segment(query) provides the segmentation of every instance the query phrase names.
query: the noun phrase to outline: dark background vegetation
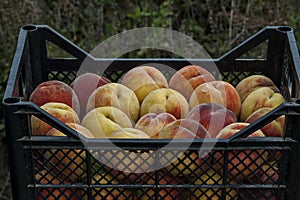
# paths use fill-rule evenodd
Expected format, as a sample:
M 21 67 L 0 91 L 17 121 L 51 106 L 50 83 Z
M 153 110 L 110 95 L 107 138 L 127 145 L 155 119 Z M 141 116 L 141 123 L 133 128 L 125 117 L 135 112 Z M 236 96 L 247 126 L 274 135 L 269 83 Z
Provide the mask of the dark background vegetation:
M 22 25 L 29 24 L 46 24 L 53 28 L 79 46 L 89 52 L 100 42 L 113 35 L 129 29 L 141 27 L 163 27 L 179 31 L 190 36 L 200 43 L 210 54 L 213 57 L 218 57 L 251 35 L 267 25 L 286 25 L 294 28 L 294 32 L 299 45 L 300 37 L 300 15 L 299 10 L 300 4 L 300 0 L 275 0 L 271 1 L 257 0 L 173 0 L 158 1 L 136 0 L 135 1 L 125 0 L 120 1 L 114 0 L 68 0 L 62 1 L 40 0 L 1 0 L 0 5 L 0 98 L 2 100 L 12 59 L 15 52 L 19 30 Z M 0 200 L 11 199 L 9 180 L 8 161 L 6 153 L 6 144 L 3 140 L 5 133 L 5 128 L 3 122 L 3 112 L 2 105 L 0 105 L 0 138 L 2 141 L 0 144 Z M 130 56 L 146 57 L 150 55 L 149 52 L 141 50 Z M 159 56 L 157 53 L 153 56 Z

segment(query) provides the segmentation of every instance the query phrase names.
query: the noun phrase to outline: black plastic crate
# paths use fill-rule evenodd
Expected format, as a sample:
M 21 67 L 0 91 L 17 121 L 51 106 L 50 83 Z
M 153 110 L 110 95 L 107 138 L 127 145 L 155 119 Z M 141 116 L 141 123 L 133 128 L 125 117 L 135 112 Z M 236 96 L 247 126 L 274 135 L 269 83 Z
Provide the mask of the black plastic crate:
M 192 60 L 180 59 L 130 59 L 126 58 L 110 59 L 94 58 L 49 27 L 42 25 L 28 25 L 21 28 L 17 48 L 11 69 L 3 103 L 5 109 L 6 127 L 13 194 L 15 199 L 208 199 L 208 194 L 214 194 L 214 199 L 300 199 L 300 170 L 298 170 L 300 151 L 299 139 L 300 121 L 300 103 L 298 99 L 300 95 L 300 59 L 292 29 L 288 27 L 266 27 L 249 38 L 235 48 L 219 58 L 213 59 L 192 59 L 193 64 L 205 66 L 212 62 L 216 64 L 220 73 L 219 77 L 235 85 L 243 78 L 253 74 L 264 74 L 274 81 L 288 101 L 272 111 L 228 140 L 219 140 L 211 151 L 198 163 L 195 158 L 203 142 L 207 145 L 215 143 L 214 138 L 206 141 L 200 139 L 194 140 L 180 158 L 161 170 L 151 171 L 152 168 L 162 164 L 162 160 L 177 158 L 180 151 L 187 145 L 187 141 L 179 140 L 171 147 L 167 149 L 168 140 L 146 140 L 114 139 L 113 143 L 122 149 L 112 148 L 109 141 L 102 139 L 88 139 L 83 142 L 90 144 L 88 150 L 79 138 L 77 132 L 60 122 L 31 102 L 27 101 L 29 94 L 40 82 L 51 79 L 55 79 L 70 83 L 75 77 L 82 62 L 88 57 L 90 62 L 100 68 L 111 62 L 104 75 L 117 81 L 125 72 L 136 66 L 151 63 L 163 64 L 177 70 L 189 64 Z M 281 115 L 286 115 L 285 138 L 243 138 Z M 32 115 L 36 116 L 65 133 L 69 138 L 38 136 L 32 136 L 29 122 Z M 47 42 L 53 43 L 75 58 L 48 58 L 47 53 Z M 261 59 L 246 59 L 241 57 L 259 45 L 265 45 L 266 57 Z M 242 165 L 241 154 L 246 159 L 252 159 L 251 155 L 257 155 L 248 167 Z M 129 168 L 141 169 L 149 169 L 148 173 L 135 173 L 125 172 Z M 124 172 L 113 169 L 101 163 L 123 166 Z M 267 162 L 266 156 L 273 161 Z M 258 176 L 266 177 L 262 181 Z M 64 160 L 58 161 L 61 155 Z

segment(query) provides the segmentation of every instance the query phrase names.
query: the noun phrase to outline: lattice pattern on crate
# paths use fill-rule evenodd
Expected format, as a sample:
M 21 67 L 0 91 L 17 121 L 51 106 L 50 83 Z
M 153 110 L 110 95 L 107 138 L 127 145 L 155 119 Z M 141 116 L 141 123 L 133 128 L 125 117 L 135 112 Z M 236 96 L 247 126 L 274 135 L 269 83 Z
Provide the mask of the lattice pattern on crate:
M 71 84 L 72 81 L 76 78 L 77 72 L 75 71 L 52 71 L 48 73 L 48 80 L 58 80 L 66 83 L 67 84 Z
M 53 173 L 63 181 L 74 182 L 77 180 L 83 180 L 87 175 L 85 152 L 84 150 L 75 149 L 51 149 L 42 151 L 36 151 L 33 156 L 36 161 L 35 166 L 36 170 L 42 170 L 46 167 L 47 170 Z
M 219 77 L 214 77 L 218 80 L 223 80 L 228 82 L 234 85 L 235 86 L 243 79 L 248 76 L 256 74 L 264 74 L 261 72 L 222 72 L 217 75 Z M 53 71 L 48 74 L 48 79 L 51 80 L 59 80 L 69 84 L 76 78 L 78 72 L 74 71 L 69 72 L 63 71 Z M 120 82 L 120 81 L 122 77 L 126 72 L 127 71 L 105 71 L 102 75 L 108 78 L 113 82 Z M 168 81 L 171 78 L 174 73 L 174 71 L 163 70 L 162 72 Z
M 82 198 L 82 189 L 79 185 L 75 187 L 70 178 L 69 173 L 62 172 L 58 166 L 51 162 L 54 157 L 55 152 L 50 151 L 53 153 L 51 160 L 48 156 L 49 151 L 37 150 L 33 152 L 33 158 L 35 162 L 33 163 L 34 167 L 34 175 L 35 173 L 34 182 L 35 180 L 34 191 L 37 199 L 71 199 L 76 200 Z M 58 153 L 60 151 L 54 150 Z M 67 156 L 67 152 L 65 152 Z M 73 163 L 74 159 L 71 163 Z M 75 176 L 78 177 L 80 176 Z
M 205 158 L 197 158 L 197 152 L 193 150 L 188 151 L 183 154 L 178 150 L 165 150 L 154 152 L 145 157 L 144 151 L 139 150 L 131 151 L 118 150 L 114 149 L 96 150 L 85 150 L 81 149 L 55 148 L 40 150 L 33 150 L 32 154 L 35 178 L 35 193 L 46 198 L 46 194 L 59 196 L 66 195 L 76 200 L 78 196 L 87 198 L 91 195 L 92 199 L 99 198 L 117 197 L 117 199 L 152 199 L 159 198 L 182 199 L 217 198 L 226 196 L 226 199 L 248 199 L 249 196 L 257 199 L 267 197 L 263 195 L 285 196 L 286 190 L 284 187 L 287 181 L 284 180 L 285 174 L 278 170 L 284 170 L 288 162 L 281 162 L 282 156 L 286 156 L 288 152 L 282 149 L 274 150 L 268 150 L 263 148 L 247 149 L 248 150 L 238 148 L 215 150 L 211 151 Z M 113 165 L 129 170 L 149 169 L 154 166 L 159 166 L 167 162 L 171 162 L 160 170 L 137 174 L 110 168 Z M 140 152 L 138 158 L 134 152 Z M 88 170 L 85 166 L 89 166 Z
M 112 82 L 118 82 L 125 73 L 125 71 L 105 71 L 104 74 L 104 76 L 108 77 Z
M 263 75 L 263 73 L 261 72 L 222 72 L 219 74 L 222 76 L 218 78 L 221 79 L 232 84 L 234 86 L 236 86 L 240 81 L 249 76 L 254 75 Z

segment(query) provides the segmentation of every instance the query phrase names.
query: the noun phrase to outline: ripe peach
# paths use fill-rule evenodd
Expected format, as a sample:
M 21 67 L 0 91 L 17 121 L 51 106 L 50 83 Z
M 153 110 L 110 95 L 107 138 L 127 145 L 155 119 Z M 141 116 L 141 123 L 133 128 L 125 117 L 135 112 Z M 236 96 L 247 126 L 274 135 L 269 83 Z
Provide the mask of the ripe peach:
M 187 101 L 186 100 L 183 95 L 182 95 L 178 92 L 172 89 L 168 88 L 161 88 L 155 90 L 148 94 L 141 105 L 140 111 L 140 115 L 141 117 L 146 114 L 149 113 L 155 113 L 157 114 L 166 112 L 172 114 L 175 118 L 179 119 L 181 118 L 185 118 L 189 110 L 189 106 Z
M 167 88 L 168 84 L 166 79 L 162 73 L 157 69 L 153 67 L 149 66 L 140 66 L 132 69 L 127 72 L 124 76 L 121 81 L 121 83 L 129 88 L 134 91 L 136 95 L 139 100 L 140 104 L 142 103 L 144 99 L 148 94 L 154 90 L 161 88 Z
M 86 113 L 86 105 L 89 97 L 92 93 L 95 90 L 99 87 L 106 84 L 111 82 L 110 80 L 103 76 L 98 75 L 94 73 L 90 73 L 89 72 L 82 74 L 77 77 L 76 78 L 70 85 L 73 89 L 77 95 L 79 100 L 80 106 L 80 118 L 82 118 Z
M 110 138 L 124 138 L 131 139 L 129 138 L 136 139 L 150 139 L 150 136 L 143 131 L 138 129 L 132 128 L 123 128 L 115 132 L 113 132 L 110 136 Z
M 108 106 L 112 106 L 117 108 L 121 110 L 134 122 L 136 122 L 139 116 L 140 106 L 139 102 L 135 94 L 132 90 L 125 86 L 119 83 L 109 83 L 99 87 L 95 90 L 93 91 L 88 100 L 86 110 L 88 112 L 93 109 L 99 107 Z
M 236 87 L 236 89 L 238 92 L 240 96 L 241 100 L 242 103 L 248 95 L 253 91 L 259 88 L 264 87 L 270 87 L 273 91 L 277 92 L 281 92 L 279 90 L 271 79 L 263 75 L 252 75 L 250 76 L 245 78 L 240 81 Z
M 235 88 L 229 83 L 224 81 L 211 81 L 213 82 L 204 83 L 197 87 L 192 94 L 189 101 L 190 109 L 191 109 L 200 104 L 205 103 L 215 103 L 220 104 L 224 106 L 228 109 L 232 111 L 236 116 L 238 116 L 240 111 L 241 105 L 241 103 L 239 95 Z
M 76 123 L 80 123 L 80 121 L 78 116 L 76 112 L 69 106 L 63 103 L 51 102 L 50 102 L 41 106 L 42 110 L 43 109 L 64 123 L 72 122 Z M 31 117 L 31 122 L 32 134 L 35 135 L 46 135 L 48 131 L 53 127 L 50 125 L 34 116 Z
M 187 100 L 188 101 L 191 95 L 195 88 L 203 83 L 212 81 L 216 81 L 214 77 L 210 72 L 203 68 L 199 66 L 193 65 L 189 65 L 182 68 L 174 74 L 171 78 L 169 82 L 169 87 L 181 93 Z
M 210 138 L 210 135 L 204 127 L 199 123 L 193 120 L 189 119 L 179 119 L 177 120 L 172 122 L 165 126 L 162 130 L 158 136 L 158 139 L 185 139 L 204 138 Z
M 160 132 L 165 126 L 171 122 L 175 121 L 176 119 L 172 114 L 168 113 L 158 113 L 160 114 L 152 113 L 147 113 L 140 118 L 135 125 L 135 128 L 143 131 L 148 134 L 151 138 L 157 138 L 157 137 Z
M 282 115 L 268 124 L 262 127 L 261 130 L 265 135 L 265 136 L 278 137 L 282 137 L 284 136 L 285 120 L 285 115 Z M 245 121 L 245 122 L 252 123 L 256 121 L 263 116 L 272 110 L 272 108 L 264 107 L 262 108 L 261 108 L 252 113 Z
M 203 125 L 205 129 L 209 132 L 212 138 L 215 138 L 218 133 L 222 129 L 226 126 L 232 123 L 237 122 L 237 118 L 235 114 L 230 110 L 219 104 L 213 103 L 202 103 L 204 104 L 200 104 L 189 111 L 187 118 L 190 119 L 194 120 L 198 122 Z
M 132 124 L 130 119 L 129 118 L 124 112 L 117 108 L 109 106 L 105 106 L 103 107 L 99 107 L 92 110 L 86 114 L 82 121 L 82 125 L 90 130 L 96 138 L 105 138 L 110 137 L 110 135 L 114 132 L 119 130 L 123 128 L 132 128 Z
M 51 81 L 46 81 L 39 84 L 33 91 L 30 95 L 29 100 L 38 105 L 38 106 L 42 106 L 46 103 L 53 102 L 64 103 L 71 107 L 72 108 L 79 114 L 80 110 L 80 105 L 79 100 L 75 92 L 70 86 L 63 82 L 56 80 L 49 80 Z
M 241 121 L 245 121 L 251 114 L 260 108 L 265 107 L 274 108 L 285 102 L 285 100 L 282 94 L 274 92 L 271 88 L 267 87 L 262 87 L 255 90 L 248 95 L 243 102 L 241 107 L 240 118 Z

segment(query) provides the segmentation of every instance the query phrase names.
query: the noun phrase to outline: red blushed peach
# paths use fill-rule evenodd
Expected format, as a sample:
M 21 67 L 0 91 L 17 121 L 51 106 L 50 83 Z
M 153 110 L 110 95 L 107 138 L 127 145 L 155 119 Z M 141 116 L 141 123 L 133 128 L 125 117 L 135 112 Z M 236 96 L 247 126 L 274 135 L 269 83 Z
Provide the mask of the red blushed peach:
M 29 101 L 31 101 L 39 106 L 41 106 L 45 104 L 46 103 L 53 102 L 64 103 L 71 107 L 72 108 L 78 113 L 80 112 L 80 105 L 79 100 L 75 92 L 70 86 L 63 82 L 56 80 L 49 80 L 51 81 L 46 81 L 41 83 L 34 89 L 29 98 Z
M 64 123 L 72 123 L 70 122 L 76 123 L 80 123 L 80 121 L 78 116 L 76 112 L 69 106 L 63 103 L 52 102 L 48 102 L 40 107 L 56 118 Z M 34 116 L 31 117 L 31 122 L 32 134 L 35 135 L 46 135 L 48 131 L 53 127 L 50 125 Z
M 245 121 L 252 113 L 261 108 L 265 107 L 274 108 L 285 102 L 285 100 L 282 94 L 274 92 L 271 88 L 267 87 L 261 87 L 251 92 L 245 99 L 241 106 L 240 119 L 240 121 Z
M 241 103 L 239 95 L 235 88 L 229 83 L 224 81 L 211 81 L 213 82 L 204 83 L 198 86 L 193 92 L 191 96 L 189 101 L 190 109 L 191 109 L 200 104 L 205 103 L 215 103 L 220 104 L 224 106 L 228 109 L 232 111 L 236 116 L 238 116 L 241 108 Z
M 280 92 L 279 90 L 271 79 L 263 75 L 252 75 L 248 77 L 247 77 L 240 81 L 236 87 L 236 89 L 238 92 L 240 96 L 241 100 L 242 103 L 248 95 L 253 91 L 259 88 L 264 87 L 269 87 L 276 92 Z
M 237 118 L 235 114 L 230 110 L 219 104 L 213 103 L 203 103 L 193 108 L 188 114 L 187 118 L 190 119 L 194 120 L 198 122 L 203 125 L 205 129 L 209 132 L 212 138 L 215 138 L 219 131 L 229 124 L 237 122 Z
M 169 87 L 180 92 L 188 101 L 190 97 L 190 96 L 196 87 L 197 87 L 203 83 L 209 82 L 211 81 L 215 81 L 214 77 L 210 72 L 203 68 L 199 66 L 193 65 L 189 65 L 182 68 L 174 74 L 171 78 L 169 82 Z
M 285 120 L 285 115 L 282 115 L 268 124 L 262 127 L 261 129 L 265 136 L 276 137 L 282 137 L 284 136 Z M 252 123 L 256 121 L 263 116 L 272 110 L 272 108 L 265 108 L 265 107 L 257 110 L 248 117 L 245 121 L 245 122 Z
M 161 159 L 161 165 L 165 167 L 166 171 L 174 176 L 188 176 L 192 174 L 200 175 L 206 166 L 202 164 L 206 158 L 201 158 L 198 156 L 198 152 L 190 151 L 182 152 L 175 155 L 173 152 L 166 151 L 166 153 Z M 189 119 L 180 119 L 170 123 L 164 127 L 158 136 L 158 139 L 187 139 L 191 140 L 197 138 L 210 138 L 210 136 L 206 129 L 199 123 L 193 120 Z
M 168 124 L 171 122 L 175 121 L 176 119 L 172 114 L 168 113 L 162 113 L 158 114 L 154 113 L 149 113 L 144 115 L 137 121 L 136 125 L 135 123 L 135 128 L 143 131 L 149 135 L 150 137 L 155 139 L 163 128 Z
M 98 75 L 94 73 L 86 73 L 79 75 L 70 85 L 73 89 L 77 95 L 79 100 L 80 106 L 80 114 L 81 118 L 85 115 L 86 111 L 86 105 L 89 97 L 92 93 L 95 90 L 99 87 L 106 84 L 111 82 L 110 80 L 102 76 Z
M 149 113 L 155 113 L 157 114 L 166 112 L 172 114 L 175 118 L 179 119 L 181 118 L 185 118 L 189 110 L 189 106 L 187 101 L 186 100 L 183 95 L 182 95 L 178 92 L 172 89 L 168 88 L 162 88 L 155 90 L 148 94 L 141 105 L 140 110 L 140 115 L 141 117 L 146 114 Z
M 228 152 L 228 166 L 227 164 L 228 172 L 228 176 L 235 180 L 243 180 L 252 175 L 256 172 L 257 168 L 259 168 L 263 165 L 266 160 L 267 156 L 267 152 L 262 151 L 264 150 L 254 149 L 256 150 L 234 150 Z M 225 138 L 229 138 L 241 130 L 249 125 L 249 123 L 241 122 L 237 122 L 229 125 L 223 128 L 216 137 L 217 139 Z M 257 130 L 247 137 L 266 137 L 261 130 Z M 224 156 L 220 159 L 221 154 L 216 156 L 224 163 Z
M 99 107 L 108 106 L 112 106 L 117 108 L 121 110 L 134 122 L 136 122 L 139 117 L 140 106 L 139 101 L 135 94 L 132 90 L 125 86 L 119 83 L 109 83 L 99 87 L 95 90 L 93 91 L 88 100 L 86 110 L 88 112 L 93 109 Z
M 162 88 L 167 88 L 168 84 L 166 79 L 162 73 L 157 69 L 153 67 L 149 66 L 140 66 L 132 69 L 125 74 L 121 81 L 121 83 L 131 89 L 136 95 L 140 103 L 141 104 L 146 96 L 151 92 L 157 89 Z
M 165 126 L 162 130 L 158 136 L 158 139 L 185 139 L 204 138 L 211 138 L 210 135 L 204 127 L 199 123 L 193 120 L 189 119 L 179 119 L 177 120 L 172 122 Z

